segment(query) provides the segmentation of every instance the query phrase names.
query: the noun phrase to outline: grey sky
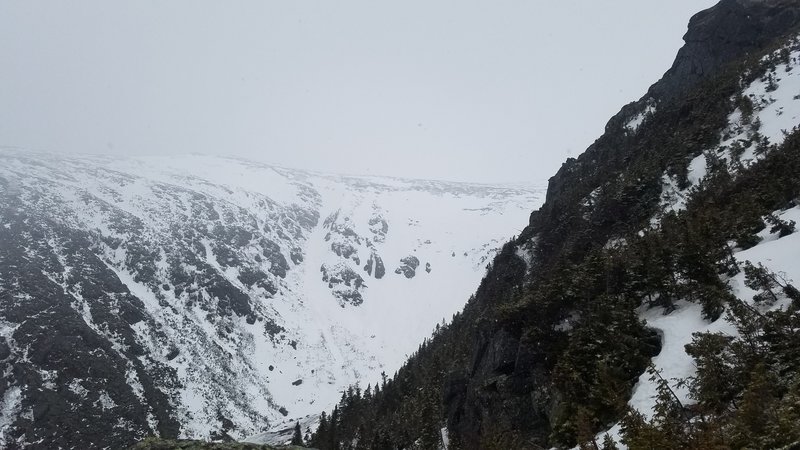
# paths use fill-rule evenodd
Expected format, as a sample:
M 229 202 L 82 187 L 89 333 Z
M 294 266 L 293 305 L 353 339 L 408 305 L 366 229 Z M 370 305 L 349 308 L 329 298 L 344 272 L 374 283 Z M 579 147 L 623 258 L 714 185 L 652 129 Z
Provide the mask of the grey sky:
M 692 14 L 716 2 L 712 0 L 550 0 L 453 1 L 409 0 L 268 1 L 262 0 L 79 1 L 0 0 L 0 144 L 48 151 L 123 154 L 205 153 L 242 156 L 280 165 L 329 171 L 477 181 L 546 181 L 566 157 L 579 155 L 602 131 L 607 119 L 624 104 L 638 98 L 670 66 Z

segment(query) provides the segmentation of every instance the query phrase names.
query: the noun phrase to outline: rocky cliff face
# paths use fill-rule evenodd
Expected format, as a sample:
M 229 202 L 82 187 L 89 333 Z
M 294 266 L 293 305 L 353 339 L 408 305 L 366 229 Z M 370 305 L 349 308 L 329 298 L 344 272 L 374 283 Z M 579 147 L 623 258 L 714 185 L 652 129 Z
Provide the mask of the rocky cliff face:
M 716 75 L 727 64 L 764 47 L 794 28 L 800 20 L 800 4 L 791 0 L 724 0 L 715 6 L 696 15 L 691 19 L 688 31 L 684 37 L 685 45 L 679 52 L 673 65 L 666 73 L 663 78 L 650 89 L 649 95 L 661 100 L 670 100 L 685 93 L 703 79 Z
M 764 49 L 786 37 L 792 38 L 800 25 L 800 2 L 784 0 L 723 0 L 717 5 L 694 16 L 684 37 L 686 44 L 679 52 L 673 65 L 642 99 L 627 106 L 608 123 L 605 133 L 578 158 L 568 160 L 550 181 L 545 204 L 531 215 L 529 225 L 514 244 L 522 252 L 535 247 L 532 268 L 533 278 L 526 276 L 516 257 L 499 255 L 487 279 L 507 278 L 504 283 L 489 290 L 483 284 L 476 295 L 477 308 L 489 309 L 501 299 L 514 298 L 521 286 L 532 283 L 530 289 L 537 290 L 535 284 L 555 273 L 565 272 L 565 265 L 582 260 L 590 249 L 633 231 L 629 225 L 642 223 L 657 211 L 659 198 L 663 193 L 659 175 L 671 180 L 675 160 L 688 161 L 719 144 L 731 111 L 728 103 L 741 87 L 735 82 L 722 89 L 711 82 L 749 55 L 763 55 Z M 544 337 L 521 334 L 513 319 L 500 327 L 483 327 L 476 336 L 468 372 L 455 374 L 442 388 L 448 429 L 467 448 L 480 448 L 487 435 L 518 436 L 532 448 L 550 443 L 563 406 L 562 393 L 553 388 L 552 370 L 560 344 L 543 345 Z M 639 342 L 628 350 L 632 358 L 652 358 L 661 350 L 660 336 L 652 329 L 631 332 Z M 569 306 L 563 305 L 549 311 L 543 308 L 532 311 L 533 317 L 518 320 L 552 325 L 554 330 L 569 322 Z M 648 120 L 666 132 L 639 132 L 640 123 Z M 597 194 L 616 190 L 611 203 L 596 204 Z M 634 379 L 643 367 L 633 365 L 625 376 Z M 800 118 L 794 117 L 786 130 L 800 124 Z M 693 121 L 702 122 L 696 129 L 689 126 Z M 642 181 L 634 183 L 623 181 L 638 178 Z M 767 105 L 776 100 L 767 99 L 762 102 Z M 718 115 L 707 113 L 718 108 Z
M 695 15 L 690 21 L 688 30 L 684 37 L 685 44 L 679 51 L 671 67 L 660 80 L 651 86 L 647 94 L 640 99 L 628 105 L 608 121 L 605 134 L 577 158 L 569 158 L 551 180 L 547 190 L 547 208 L 565 196 L 564 191 L 569 186 L 575 186 L 576 179 L 583 180 L 598 172 L 613 173 L 630 160 L 630 155 L 620 154 L 620 135 L 624 134 L 626 125 L 637 118 L 641 119 L 645 111 L 653 109 L 660 103 L 669 103 L 686 94 L 704 80 L 712 78 L 745 56 L 761 49 L 784 36 L 800 24 L 800 4 L 792 0 L 723 0 L 716 5 Z
M 546 209 L 563 197 L 566 188 L 599 172 L 616 172 L 631 156 L 621 154 L 620 137 L 626 130 L 626 125 L 633 120 L 641 119 L 647 110 L 656 108 L 659 103 L 672 103 L 702 82 L 718 75 L 732 64 L 785 36 L 800 24 L 800 4 L 792 0 L 722 0 L 716 5 L 693 16 L 684 37 L 685 45 L 680 49 L 672 66 L 659 81 L 652 85 L 647 94 L 637 101 L 626 106 L 608 122 L 605 134 L 577 158 L 570 158 L 551 179 L 548 188 Z

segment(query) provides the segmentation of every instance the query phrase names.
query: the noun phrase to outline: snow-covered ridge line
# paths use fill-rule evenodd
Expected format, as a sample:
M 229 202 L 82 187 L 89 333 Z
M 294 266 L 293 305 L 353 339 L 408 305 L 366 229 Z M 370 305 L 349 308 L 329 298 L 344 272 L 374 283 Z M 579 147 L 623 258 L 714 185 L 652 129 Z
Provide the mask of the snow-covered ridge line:
M 499 192 L 510 190 L 539 192 L 547 187 L 547 181 L 515 181 L 480 182 L 378 175 L 366 175 L 354 173 L 334 173 L 275 165 L 235 156 L 218 156 L 209 154 L 191 153 L 168 156 L 143 156 L 132 158 L 122 158 L 122 162 L 129 161 L 147 161 L 155 166 L 165 162 L 170 167 L 170 161 L 190 160 L 214 163 L 223 162 L 231 165 L 244 166 L 258 170 L 273 171 L 295 181 L 301 181 L 307 178 L 325 178 L 359 185 L 370 184 L 403 189 L 415 186 L 420 188 L 435 186 L 446 187 L 452 191 L 459 191 L 458 187 L 483 189 L 489 192 Z M 120 161 L 120 157 L 86 153 L 76 153 L 60 154 L 17 147 L 0 145 L 0 154 L 33 160 L 49 160 L 55 162 L 71 162 L 79 164 L 99 165 L 108 167 Z M 186 168 L 189 172 L 192 168 Z

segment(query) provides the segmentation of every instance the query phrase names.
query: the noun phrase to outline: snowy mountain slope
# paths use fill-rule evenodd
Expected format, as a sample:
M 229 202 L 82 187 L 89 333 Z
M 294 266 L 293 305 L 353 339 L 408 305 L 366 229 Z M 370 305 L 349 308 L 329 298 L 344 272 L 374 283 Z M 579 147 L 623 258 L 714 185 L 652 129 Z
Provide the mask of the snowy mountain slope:
M 800 35 L 769 56 L 784 61 L 773 66 L 759 79 L 744 86 L 740 94 L 730 100 L 740 104 L 728 118 L 726 127 L 720 134 L 719 143 L 691 160 L 688 165 L 687 187 L 680 188 L 676 177 L 664 173 L 661 199 L 657 214 L 652 217 L 651 226 L 657 229 L 664 214 L 685 210 L 687 201 L 703 187 L 703 182 L 710 170 L 709 164 L 721 163 L 734 176 L 765 157 L 771 149 L 782 144 L 790 132 L 800 125 Z M 727 311 L 715 321 L 704 320 L 700 304 L 680 300 L 675 311 L 666 311 L 662 308 L 640 308 L 639 315 L 648 325 L 661 333 L 663 346 L 660 354 L 652 360 L 653 366 L 669 384 L 683 406 L 697 403 L 689 394 L 687 386 L 678 382 L 695 376 L 697 372 L 694 359 L 686 352 L 685 346 L 691 343 L 695 333 L 717 333 L 736 338 L 739 334 Z M 753 248 L 741 249 L 731 243 L 733 257 L 741 266 L 747 262 L 762 266 L 779 276 L 786 283 L 795 284 L 800 281 L 800 234 L 794 233 L 780 238 L 777 230 L 767 228 L 758 233 L 760 241 Z M 657 386 L 648 372 L 640 376 L 628 404 L 647 417 L 652 416 L 656 404 Z M 787 308 L 791 302 L 785 297 L 773 304 L 763 305 L 754 302 L 755 291 L 745 285 L 745 273 L 741 272 L 725 280 L 737 298 L 761 312 Z M 800 207 L 773 211 L 772 215 L 786 222 L 800 223 Z M 607 431 L 599 433 L 596 437 L 597 442 L 602 442 L 605 435 L 609 434 L 620 448 L 628 448 L 621 442 L 620 425 L 616 424 Z
M 60 157 L 5 150 L 0 153 L 0 359 L 5 368 L 0 387 L 0 442 L 68 448 L 89 443 L 118 447 L 150 433 L 197 438 L 243 437 L 265 431 L 270 425 L 320 412 L 338 400 L 342 388 L 353 383 L 374 383 L 383 371 L 391 374 L 435 326 L 463 306 L 493 253 L 542 201 L 540 189 L 318 174 L 229 159 L 200 156 L 145 158 Z
M 715 321 L 703 320 L 701 305 L 686 301 L 679 301 L 674 311 L 667 312 L 662 308 L 640 308 L 640 317 L 651 327 L 658 330 L 662 336 L 662 349 L 660 354 L 652 360 L 653 366 L 670 385 L 678 400 L 686 407 L 695 404 L 696 400 L 692 398 L 686 385 L 678 382 L 696 376 L 697 368 L 692 357 L 687 354 L 685 346 L 691 343 L 695 333 L 720 333 L 726 336 L 738 337 L 739 333 L 727 312 Z M 759 234 L 763 241 L 752 248 L 735 252 L 734 256 L 739 264 L 749 263 L 762 266 L 781 277 L 782 281 L 793 284 L 800 280 L 800 234 L 796 233 L 780 238 L 777 231 L 773 233 L 766 229 Z M 657 386 L 649 373 L 644 373 L 639 378 L 628 403 L 633 408 L 648 417 L 652 416 L 656 406 Z M 745 273 L 742 272 L 727 280 L 736 296 L 747 304 L 763 313 L 769 311 L 789 308 L 791 301 L 783 295 L 775 304 L 757 304 L 754 300 L 755 291 L 745 285 Z M 613 438 L 619 448 L 627 448 L 621 441 L 619 423 L 596 436 L 597 442 L 602 442 L 606 434 Z M 785 221 L 800 222 L 800 206 L 773 213 Z
M 728 166 L 729 171 L 736 173 L 752 165 L 755 161 L 762 159 L 769 146 L 776 146 L 782 144 L 787 134 L 800 124 L 800 36 L 770 56 L 775 58 L 779 57 L 783 62 L 775 65 L 760 78 L 744 87 L 741 93 L 731 100 L 740 105 L 728 118 L 726 128 L 721 132 L 718 144 L 692 159 L 688 166 L 687 186 L 680 187 L 680 183 L 675 177 L 665 173 L 662 179 L 663 186 L 661 198 L 660 214 L 652 219 L 655 226 L 665 212 L 685 210 L 687 198 L 692 195 L 708 172 L 709 161 L 718 161 Z

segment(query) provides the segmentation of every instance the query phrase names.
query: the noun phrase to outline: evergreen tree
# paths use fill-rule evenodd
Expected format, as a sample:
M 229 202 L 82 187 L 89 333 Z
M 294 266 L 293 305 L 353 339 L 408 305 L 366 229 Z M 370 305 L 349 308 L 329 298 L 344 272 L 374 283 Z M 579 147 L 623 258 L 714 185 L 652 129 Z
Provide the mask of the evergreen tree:
M 322 411 L 320 418 L 319 424 L 316 431 L 313 435 L 309 442 L 312 447 L 325 448 L 330 440 L 329 437 L 328 421 L 326 412 Z
M 619 450 L 619 448 L 616 442 L 609 434 L 605 434 L 603 439 L 603 443 L 601 449 L 602 450 Z
M 711 413 L 722 413 L 734 399 L 742 387 L 742 378 L 736 370 L 735 357 L 731 351 L 731 343 L 734 338 L 721 334 L 704 333 L 695 336 L 692 342 L 686 346 L 686 353 L 694 358 L 697 369 L 696 374 L 688 380 L 691 395 L 699 404 L 704 411 Z
M 744 266 L 745 278 L 745 285 L 758 292 L 753 296 L 753 300 L 758 303 L 762 302 L 773 303 L 779 301 L 775 291 L 778 286 L 775 276 L 768 271 L 761 263 L 755 266 L 749 261 L 746 261 Z
M 301 429 L 299 422 L 296 422 L 292 439 L 290 443 L 291 443 L 291 445 L 303 446 L 304 442 Z
M 773 227 L 770 229 L 770 233 L 778 233 L 780 238 L 787 236 L 795 232 L 796 225 L 795 221 L 785 221 L 778 217 L 774 214 L 770 214 L 766 216 L 766 221 Z

